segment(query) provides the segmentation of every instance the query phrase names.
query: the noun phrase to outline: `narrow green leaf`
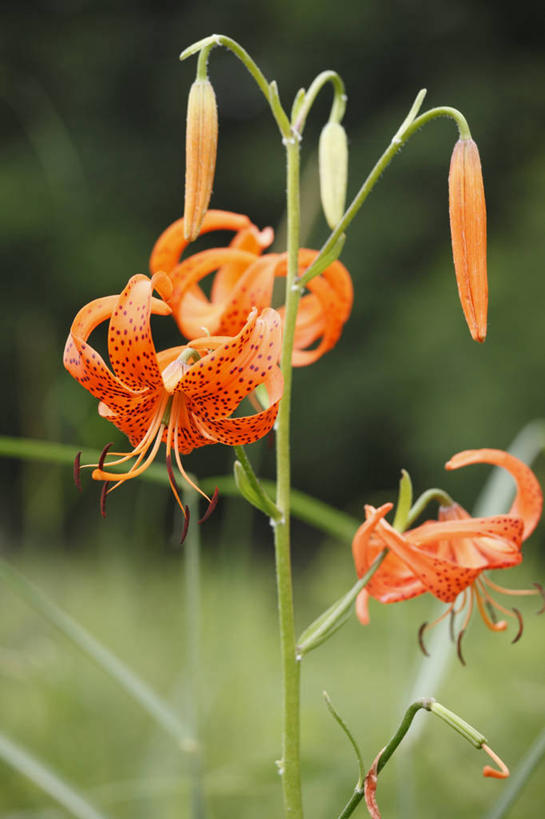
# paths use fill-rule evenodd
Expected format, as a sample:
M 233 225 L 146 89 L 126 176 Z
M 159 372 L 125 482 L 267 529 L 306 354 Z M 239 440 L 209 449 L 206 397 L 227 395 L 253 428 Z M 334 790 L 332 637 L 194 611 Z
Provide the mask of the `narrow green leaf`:
M 0 756 L 6 763 L 33 782 L 38 787 L 47 793 L 71 814 L 79 819 L 105 819 L 104 815 L 79 794 L 75 789 L 64 781 L 60 776 L 25 749 L 8 738 L 5 734 L 0 734 Z
M 298 490 L 292 490 L 291 495 L 292 512 L 293 516 L 332 536 L 351 541 L 361 521 L 333 507 Z M 72 465 L 77 448 L 75 446 L 41 440 L 0 436 L 0 456 L 59 464 Z M 238 497 L 239 491 L 232 476 L 216 476 L 199 480 L 199 486 L 206 492 L 212 493 L 217 486 L 220 494 Z M 152 464 L 141 476 L 142 480 L 168 485 L 167 469 L 158 464 Z M 98 461 L 100 454 L 99 450 L 84 449 L 81 458 L 82 463 L 94 463 Z M 268 494 L 274 496 L 276 492 L 276 486 L 273 481 L 261 479 L 261 485 Z
M 0 558 L 0 577 L 12 590 L 29 604 L 42 616 L 58 629 L 111 677 L 168 733 L 175 738 L 179 746 L 184 752 L 193 753 L 195 749 L 195 744 L 176 714 L 170 708 L 155 692 L 115 655 L 68 615 L 53 603 L 18 571 L 12 567 L 4 560 Z
M 357 581 L 351 589 L 318 617 L 301 635 L 297 643 L 297 650 L 301 657 L 321 644 L 335 633 L 347 621 L 350 608 L 360 591 L 364 588 L 387 555 L 388 550 L 384 549 L 377 557 L 365 575 Z

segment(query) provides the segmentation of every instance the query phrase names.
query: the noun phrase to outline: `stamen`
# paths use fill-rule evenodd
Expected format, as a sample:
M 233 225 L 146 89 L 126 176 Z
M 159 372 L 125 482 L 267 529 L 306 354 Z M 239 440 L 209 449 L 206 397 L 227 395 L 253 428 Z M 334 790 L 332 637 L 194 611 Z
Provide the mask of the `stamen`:
M 498 770 L 487 765 L 483 769 L 483 776 L 503 779 L 508 777 L 510 773 L 508 768 L 498 755 L 493 752 L 484 742 L 481 747 L 491 758 L 498 767 L 500 769 Z
M 100 498 L 100 510 L 102 518 L 105 519 L 106 517 L 106 498 L 108 487 L 108 483 L 104 481 L 102 488 Z
M 420 627 L 418 631 L 418 640 L 419 646 L 424 656 L 429 657 L 429 652 L 427 651 L 423 641 L 423 634 L 428 624 L 426 621 Z
M 484 582 L 496 591 L 506 595 L 517 596 L 522 596 L 535 595 L 537 592 L 532 589 L 509 589 L 501 586 L 492 581 L 488 576 L 482 575 L 481 578 L 483 582 Z M 539 593 L 543 593 L 542 592 L 540 587 L 539 589 Z M 533 585 L 538 586 L 539 584 L 534 583 Z
M 493 631 L 502 631 L 506 629 L 507 623 L 503 620 L 498 622 L 495 615 L 491 619 L 487 613 L 487 608 L 493 607 L 503 611 L 510 615 L 511 613 L 506 610 L 489 596 L 483 584 L 476 580 L 473 589 L 479 611 L 486 626 Z M 486 598 L 484 602 L 488 604 L 486 608 L 482 598 Z
M 109 450 L 113 445 L 113 442 L 109 442 L 111 443 L 106 444 L 103 449 L 100 455 L 97 467 L 99 468 L 97 469 L 103 470 L 104 464 L 105 459 Z
M 180 544 L 183 544 L 185 540 L 188 531 L 190 519 L 190 511 L 189 506 L 184 507 L 186 508 L 182 507 L 184 512 L 185 519 L 180 541 Z
M 166 463 L 170 486 L 178 504 L 184 512 L 184 505 L 181 500 L 178 487 L 175 478 L 172 466 L 172 458 L 169 452 L 166 457 Z
M 184 479 L 197 493 L 201 495 L 210 502 L 211 499 L 198 486 L 195 482 L 190 479 L 183 467 L 179 451 L 178 431 L 179 429 L 179 412 L 175 411 L 176 423 L 174 430 L 174 450 L 176 462 L 179 470 Z M 174 399 L 178 398 L 177 394 Z
M 97 480 L 117 481 L 118 484 L 135 477 L 145 471 L 156 456 L 162 441 L 162 435 L 165 427 L 160 426 L 154 443 L 145 461 L 138 466 L 135 463 L 127 473 L 111 473 L 98 469 L 93 472 L 93 478 Z
M 73 473 L 73 477 L 75 485 L 80 492 L 82 491 L 80 476 L 80 472 L 81 468 L 80 461 L 82 452 L 80 450 L 76 455 L 74 461 Z
M 463 636 L 465 633 L 465 629 L 462 629 L 459 634 L 457 640 L 457 654 L 460 661 L 462 665 L 466 666 L 466 663 L 463 657 L 461 650 L 461 643 Z
M 216 507 L 219 495 L 218 488 L 216 487 L 212 497 L 210 500 L 208 508 L 203 516 L 198 522 L 200 524 L 204 523 L 211 515 Z
M 540 610 L 538 610 L 537 615 L 541 614 L 545 612 L 545 590 L 541 584 L 537 582 L 532 583 L 536 588 L 541 596 L 542 596 L 544 603 L 544 604 Z
M 520 612 L 517 608 L 512 608 L 513 611 L 518 619 L 519 623 L 519 629 L 517 634 L 513 640 L 512 639 L 512 644 L 516 643 L 520 638 L 522 636 L 524 625 L 522 616 Z

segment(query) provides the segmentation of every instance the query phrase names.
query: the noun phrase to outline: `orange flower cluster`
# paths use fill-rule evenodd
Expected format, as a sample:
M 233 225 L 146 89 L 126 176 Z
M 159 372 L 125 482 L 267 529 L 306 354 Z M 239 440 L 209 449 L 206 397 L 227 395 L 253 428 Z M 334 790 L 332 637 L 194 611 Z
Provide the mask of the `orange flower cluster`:
M 463 615 L 462 624 L 457 637 L 458 651 L 461 660 L 460 643 L 475 605 L 487 626 L 493 631 L 504 631 L 508 621 L 496 618 L 496 612 L 518 622 L 514 643 L 522 634 L 522 618 L 517 608 L 508 609 L 494 599 L 490 590 L 508 595 L 544 594 L 542 588 L 516 591 L 500 587 L 483 573 L 487 570 L 508 568 L 522 561 L 521 545 L 534 530 L 541 514 L 543 501 L 539 483 L 530 468 L 513 456 L 500 450 L 483 449 L 459 452 L 446 465 L 446 469 L 455 469 L 469 464 L 486 463 L 506 468 L 515 480 L 517 487 L 516 497 L 508 514 L 473 519 L 459 504 L 441 507 L 438 521 L 429 521 L 402 533 L 393 528 L 384 518 L 394 505 L 387 503 L 377 509 L 366 505 L 366 520 L 356 533 L 352 548 L 358 576 L 363 576 L 381 551 L 386 547 L 389 553 L 357 599 L 356 610 L 362 624 L 369 623 L 368 602 L 369 595 L 383 603 L 395 603 L 429 592 L 449 605 L 439 619 L 420 628 L 419 641 L 425 653 L 422 638 L 424 632 L 448 615 Z
M 260 232 L 245 215 L 208 210 L 200 231 L 231 230 L 236 234 L 228 247 L 201 251 L 179 260 L 187 245 L 182 218 L 169 227 L 156 242 L 150 262 L 152 276 L 133 275 L 121 294 L 94 300 L 81 309 L 73 322 L 64 353 L 64 366 L 99 402 L 99 414 L 127 435 L 133 448 L 128 452 L 110 452 L 107 445 L 91 476 L 104 482 L 100 505 L 104 515 L 106 494 L 125 481 L 141 474 L 153 461 L 164 441 L 169 480 L 174 496 L 184 512 L 187 531 L 188 511 L 182 504 L 173 469 L 174 462 L 181 476 L 198 490 L 184 470 L 180 456 L 206 445 L 221 443 L 232 446 L 254 442 L 268 434 L 275 421 L 284 383 L 278 364 L 281 351 L 283 311 L 271 308 L 274 279 L 286 274 L 286 254 L 260 255 L 273 239 L 271 228 Z M 309 292 L 301 299 L 295 334 L 294 365 L 310 364 L 335 345 L 352 306 L 352 279 L 342 264 L 335 262 L 309 284 Z M 173 316 L 187 343 L 157 352 L 151 334 L 150 315 Z M 108 320 L 108 351 L 111 369 L 87 341 L 93 329 Z M 233 415 L 246 397 L 259 411 L 247 416 Z M 299 259 L 301 270 L 308 268 L 317 252 L 301 249 Z M 206 297 L 198 282 L 214 272 L 210 300 Z M 254 391 L 263 385 L 269 398 L 263 408 Z M 79 455 L 75 465 L 75 479 L 79 486 Z M 118 471 L 121 466 L 130 463 L 127 472 Z

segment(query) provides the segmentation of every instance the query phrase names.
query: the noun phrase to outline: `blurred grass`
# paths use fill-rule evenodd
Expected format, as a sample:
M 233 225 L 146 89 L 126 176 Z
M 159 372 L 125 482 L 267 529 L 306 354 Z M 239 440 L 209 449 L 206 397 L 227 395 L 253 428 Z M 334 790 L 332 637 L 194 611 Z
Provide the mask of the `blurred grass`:
M 4 730 L 85 790 L 111 817 L 176 817 L 188 814 L 189 788 L 183 761 L 168 738 L 158 734 L 148 718 L 91 663 L 39 619 L 22 601 L 3 589 L 0 606 L 0 690 Z M 274 760 L 279 756 L 279 679 L 273 563 L 252 558 L 241 567 L 228 549 L 204 554 L 204 578 L 202 707 L 208 808 L 211 817 L 278 817 L 282 810 Z M 332 640 L 304 660 L 302 725 L 306 808 L 309 816 L 333 817 L 350 794 L 358 774 L 351 750 L 323 704 L 322 692 L 325 688 L 360 742 L 366 765 L 389 738 L 404 710 L 408 688 L 423 660 L 415 644 L 418 625 L 428 617 L 433 600 L 419 599 L 400 606 L 371 605 L 372 624 L 364 629 L 353 619 Z M 182 576 L 180 554 L 148 562 L 112 544 L 112 551 L 70 555 L 28 553 L 15 564 L 37 584 L 178 707 L 183 718 L 185 705 Z M 539 650 L 543 643 L 543 624 L 532 617 L 536 600 L 525 605 L 526 632 L 518 645 L 511 646 L 507 635 L 492 635 L 476 620 L 465 643 L 467 669 L 454 662 L 438 698 L 485 733 L 492 747 L 514 766 L 539 731 L 545 693 Z M 481 815 L 500 792 L 502 783 L 481 778 L 484 757 L 426 714 L 416 717 L 425 722 L 409 757 L 402 747 L 379 781 L 379 801 L 385 816 L 418 817 Z M 299 630 L 354 579 L 348 547 L 330 543 L 297 577 Z M 3 765 L 0 769 L 2 818 L 45 816 L 48 799 Z M 544 794 L 543 779 L 537 774 L 524 791 L 513 815 L 540 818 Z M 537 570 L 530 553 L 526 566 L 510 573 L 513 585 L 530 583 Z M 408 762 L 410 779 L 398 787 L 396 779 Z

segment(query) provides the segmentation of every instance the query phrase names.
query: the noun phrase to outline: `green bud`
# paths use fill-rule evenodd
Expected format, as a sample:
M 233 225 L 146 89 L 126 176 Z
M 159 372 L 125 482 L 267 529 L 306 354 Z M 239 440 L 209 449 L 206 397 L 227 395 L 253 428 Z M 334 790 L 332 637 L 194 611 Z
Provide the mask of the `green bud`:
M 348 162 L 348 150 L 346 133 L 341 123 L 328 122 L 322 130 L 319 143 L 319 171 L 322 206 L 326 220 L 330 228 L 334 229 L 344 214 L 346 197 Z

